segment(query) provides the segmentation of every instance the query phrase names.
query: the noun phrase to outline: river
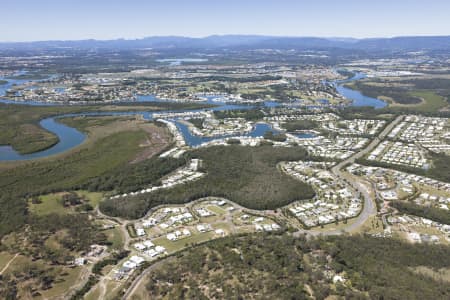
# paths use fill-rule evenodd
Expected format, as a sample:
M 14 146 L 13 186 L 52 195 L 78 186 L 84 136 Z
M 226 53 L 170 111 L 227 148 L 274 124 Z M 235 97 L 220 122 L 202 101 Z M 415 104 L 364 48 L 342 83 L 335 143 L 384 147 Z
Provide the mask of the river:
M 0 161 L 8 161 L 27 160 L 45 157 L 67 151 L 79 145 L 85 140 L 86 136 L 76 129 L 57 122 L 58 118 L 79 116 L 112 115 L 142 115 L 145 120 L 153 120 L 153 113 L 146 111 L 135 111 L 133 112 L 113 112 L 68 114 L 41 120 L 40 125 L 45 129 L 55 134 L 59 140 L 56 144 L 47 149 L 29 154 L 20 154 L 14 150 L 11 146 L 7 145 L 0 146 Z M 352 100 L 352 106 L 372 106 L 376 108 L 386 107 L 386 103 L 378 99 L 365 96 L 359 92 L 342 86 L 346 83 L 364 78 L 365 74 L 357 73 L 352 78 L 335 82 L 336 88 L 339 93 L 345 97 Z M 175 121 L 175 124 L 183 135 L 187 144 L 191 146 L 197 146 L 208 141 L 231 136 L 201 137 L 193 135 L 185 124 Z M 249 109 L 254 106 L 249 105 L 240 105 L 228 104 L 215 101 L 214 97 L 208 97 L 207 103 L 219 105 L 211 109 L 215 111 L 220 110 Z M 262 136 L 268 131 L 275 131 L 267 124 L 258 123 L 251 132 L 242 135 L 254 137 Z M 0 96 L 4 96 L 6 90 L 10 88 L 13 84 L 22 84 L 29 80 L 14 80 L 6 79 L 8 83 L 0 86 Z M 1 103 L 36 105 L 57 105 L 55 104 L 29 101 L 25 102 L 19 102 L 2 99 L 0 99 Z M 162 101 L 153 96 L 138 95 L 138 100 L 143 102 Z M 275 102 L 267 101 L 263 106 L 270 107 L 274 107 L 280 104 Z M 306 134 L 301 137 L 309 138 L 311 134 Z

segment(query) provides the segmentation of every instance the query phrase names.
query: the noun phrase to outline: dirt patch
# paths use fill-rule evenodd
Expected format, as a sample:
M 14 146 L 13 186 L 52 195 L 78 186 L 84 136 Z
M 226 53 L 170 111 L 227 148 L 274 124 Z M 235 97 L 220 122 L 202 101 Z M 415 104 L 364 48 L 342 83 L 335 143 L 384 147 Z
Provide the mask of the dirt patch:
M 171 142 L 172 138 L 170 133 L 166 127 L 158 126 L 154 124 L 147 123 L 140 126 L 147 134 L 147 138 L 145 142 L 141 144 L 142 150 L 131 163 L 137 163 L 146 159 L 150 158 L 159 153 L 167 147 Z

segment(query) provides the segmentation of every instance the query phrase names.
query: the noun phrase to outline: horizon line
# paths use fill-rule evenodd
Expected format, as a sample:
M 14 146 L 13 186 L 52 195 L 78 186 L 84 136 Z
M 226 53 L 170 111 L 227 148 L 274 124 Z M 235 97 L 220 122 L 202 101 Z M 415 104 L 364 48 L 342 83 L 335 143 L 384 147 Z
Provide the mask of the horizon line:
M 11 40 L 0 40 L 0 43 L 4 44 L 7 43 L 23 43 L 46 42 L 68 42 L 91 41 L 113 41 L 118 40 L 131 41 L 142 40 L 148 38 L 162 38 L 166 37 L 179 38 L 200 39 L 204 39 L 216 36 L 220 37 L 229 36 L 249 36 L 256 37 L 279 38 L 310 38 L 333 39 L 352 39 L 356 40 L 379 39 L 388 39 L 408 37 L 449 37 L 450 34 L 428 34 L 406 35 L 379 36 L 375 37 L 363 37 L 341 36 L 333 36 L 297 35 L 275 35 L 253 34 L 235 34 L 231 33 L 229 34 L 214 34 L 202 36 L 176 35 L 151 35 L 140 37 L 128 37 L 104 38 L 91 38 L 69 39 L 48 39 L 15 41 Z

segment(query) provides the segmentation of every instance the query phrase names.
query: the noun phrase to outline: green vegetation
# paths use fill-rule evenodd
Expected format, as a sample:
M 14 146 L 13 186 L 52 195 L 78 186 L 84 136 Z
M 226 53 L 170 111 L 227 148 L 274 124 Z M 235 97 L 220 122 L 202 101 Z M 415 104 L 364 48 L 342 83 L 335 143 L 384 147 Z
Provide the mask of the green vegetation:
M 69 213 L 74 211 L 73 208 L 77 211 L 85 211 L 87 210 L 82 208 L 90 207 L 92 209 L 86 209 L 91 210 L 97 206 L 102 197 L 102 193 L 94 193 L 83 191 L 76 191 L 78 192 L 64 193 L 56 193 L 45 195 L 32 197 L 28 204 L 29 204 L 29 211 L 35 214 L 40 215 L 44 215 L 53 213 L 64 214 Z
M 78 117 L 73 117 L 57 119 L 59 120 L 57 121 L 66 125 L 77 129 L 81 131 L 86 133 L 94 127 L 106 126 L 118 121 L 131 120 L 137 119 L 133 116 L 111 117 L 113 116 L 89 117 L 82 116 Z
M 392 207 L 396 208 L 400 213 L 413 215 L 429 219 L 439 223 L 446 224 L 450 225 L 450 215 L 447 210 L 441 209 L 435 207 L 418 205 L 412 202 L 402 201 L 392 201 Z
M 22 74 L 18 75 L 8 76 L 7 79 L 20 80 L 39 80 L 48 79 L 50 74 L 37 71 L 33 71 L 35 72 L 29 72 Z
M 39 297 L 47 299 L 54 299 L 62 296 L 66 293 L 77 283 L 81 270 L 79 267 L 71 268 L 60 266 L 50 266 L 41 260 L 34 261 L 23 256 L 19 256 L 6 272 L 2 276 L 2 280 L 0 280 L 0 299 L 30 299 L 34 297 Z
M 135 191 L 149 184 L 159 184 L 161 178 L 177 168 L 182 166 L 187 163 L 185 159 L 177 159 L 153 157 L 151 159 L 143 161 L 138 164 L 132 164 L 124 165 L 120 168 L 115 169 L 98 176 L 91 178 L 84 183 L 82 187 L 92 191 L 110 191 L 114 190 L 120 193 Z
M 28 223 L 25 229 L 11 234 L 2 240 L 2 249 L 12 253 L 20 253 L 4 274 L 0 283 L 0 299 L 23 299 L 41 295 L 45 298 L 61 297 L 78 282 L 82 269 L 71 266 L 75 257 L 78 257 L 80 252 L 89 252 L 91 244 L 108 244 L 106 237 L 86 214 L 57 214 L 53 213 L 44 216 L 30 215 L 27 221 Z
M 445 107 L 448 105 L 447 101 L 441 96 L 431 91 L 414 91 L 416 92 L 411 92 L 411 95 L 424 99 L 425 103 L 423 103 L 417 106 L 418 107 L 413 107 L 413 111 L 419 112 L 429 113 L 436 112 Z
M 14 168 L 9 168 L 0 173 L 0 186 L 4 192 L 10 191 L 14 194 L 41 194 L 76 188 L 93 179 L 131 161 L 134 156 L 139 152 L 139 143 L 144 140 L 146 136 L 143 131 L 136 131 L 132 132 L 119 132 L 97 141 L 92 147 L 81 149 L 66 157 L 57 159 L 39 162 L 30 162 Z M 127 140 L 127 144 L 122 142 Z
M 196 127 L 200 129 L 203 129 L 203 125 L 204 119 L 189 119 L 189 122 L 193 124 Z
M 315 121 L 311 120 L 296 120 L 294 121 L 289 121 L 285 123 L 282 125 L 287 131 L 291 132 L 299 130 L 306 130 L 317 129 L 319 128 L 319 124 Z
M 112 106 L 108 105 L 80 106 L 33 106 L 27 105 L 5 104 L 0 103 L 0 145 L 10 145 L 18 152 L 22 154 L 37 152 L 48 148 L 59 142 L 57 136 L 43 129 L 39 124 L 41 120 L 48 117 L 70 113 L 92 112 L 99 111 L 111 111 Z M 136 110 L 135 107 L 148 107 L 144 110 L 186 109 L 197 109 L 209 107 L 212 105 L 192 103 L 150 102 L 152 103 L 135 102 L 131 103 L 119 103 L 114 105 L 116 111 L 125 111 Z M 69 119 L 64 119 L 63 122 L 69 125 L 74 125 Z
M 264 138 L 270 140 L 280 142 L 285 142 L 287 138 L 285 134 L 284 133 L 274 134 L 272 131 L 268 131 L 264 134 Z
M 144 299 L 174 299 L 178 298 L 201 299 L 235 299 L 242 298 L 257 299 L 261 297 L 273 299 L 335 299 L 444 299 L 450 296 L 449 284 L 415 272 L 413 268 L 424 266 L 433 269 L 450 268 L 450 250 L 449 246 L 410 244 L 392 239 L 382 239 L 365 236 L 350 236 L 323 238 L 294 238 L 287 234 L 279 236 L 264 234 L 229 237 L 195 247 L 157 268 L 146 277 Z M 347 280 L 343 283 L 332 283 L 333 274 L 339 274 Z
M 383 81 L 380 79 L 373 79 L 370 81 L 356 81 L 346 85 L 347 87 L 358 90 L 365 95 L 376 98 L 381 98 L 385 97 L 389 101 L 393 101 L 390 107 L 383 109 L 388 111 L 402 113 L 434 113 L 438 112 L 449 105 L 448 100 L 450 96 L 449 79 L 444 78 L 422 79 L 417 79 L 393 81 Z
M 129 255 L 129 251 L 119 251 L 121 252 L 114 253 L 108 258 L 102 260 L 98 262 L 93 266 L 92 271 L 95 274 L 99 275 L 102 271 L 105 266 L 110 265 L 115 265 L 121 260 Z
M 409 90 L 405 88 L 392 86 L 388 85 L 377 85 L 369 84 L 363 81 L 355 81 L 350 84 L 347 84 L 346 87 L 358 90 L 364 95 L 374 98 L 387 97 L 391 99 L 396 103 L 408 105 L 413 104 L 417 104 L 421 102 L 421 98 L 410 94 Z
M 119 132 L 99 140 L 90 147 L 81 149 L 65 157 L 38 162 L 27 162 L 14 168 L 6 168 L 0 172 L 0 188 L 2 192 L 0 196 L 0 204 L 3 208 L 0 212 L 0 236 L 19 228 L 26 222 L 27 214 L 27 200 L 30 196 L 50 193 L 61 191 L 78 189 L 91 181 L 95 181 L 99 177 L 113 171 L 119 173 L 121 167 L 131 161 L 140 150 L 139 144 L 145 139 L 146 135 L 142 130 L 132 132 Z M 124 139 L 128 143 L 123 143 Z
M 191 236 L 182 238 L 175 241 L 170 241 L 164 236 L 154 239 L 155 244 L 159 245 L 164 247 L 169 254 L 179 251 L 191 245 L 199 244 L 205 242 L 214 238 L 218 238 L 213 234 L 215 233 L 211 231 L 204 233 L 195 233 Z
M 219 119 L 230 118 L 236 118 L 241 117 L 239 118 L 244 118 L 249 121 L 253 121 L 262 119 L 264 117 L 264 113 L 260 110 L 256 109 L 250 109 L 248 110 L 234 110 L 218 111 L 214 111 L 214 113 L 215 117 Z
M 450 182 L 450 156 L 443 153 L 437 154 L 430 154 L 432 162 L 432 167 L 426 170 L 417 168 L 391 164 L 386 163 L 378 161 L 374 161 L 361 158 L 356 160 L 357 163 L 364 165 L 378 166 L 378 167 L 395 169 L 400 171 L 419 175 L 424 176 L 445 182 Z
M 352 78 L 355 74 L 355 73 L 346 69 L 338 69 L 337 71 L 340 75 L 344 76 L 348 79 Z
M 40 258 L 60 264 L 64 264 L 72 260 L 74 254 L 83 251 L 88 251 L 91 244 L 107 244 L 107 240 L 106 235 L 99 230 L 92 222 L 86 214 L 68 214 L 64 215 L 56 214 L 49 214 L 44 216 L 31 216 L 28 220 L 29 231 L 24 233 L 25 241 L 23 241 L 26 245 L 21 251 L 28 256 L 36 259 Z M 21 248 L 21 243 L 15 243 L 8 246 L 12 248 Z
M 10 145 L 18 152 L 22 154 L 36 152 L 50 147 L 58 142 L 58 138 L 53 134 L 45 130 L 39 125 L 39 121 L 49 116 L 67 113 L 79 112 L 81 107 L 63 107 L 59 106 L 51 107 L 19 105 L 10 105 L 0 104 L 0 144 L 6 145 Z
M 86 294 L 90 291 L 93 286 L 99 282 L 99 280 L 96 276 L 92 275 L 91 275 L 85 285 L 73 295 L 70 299 L 73 300 L 78 300 L 83 299 Z
M 117 227 L 113 227 L 115 228 L 104 230 L 103 233 L 107 236 L 108 242 L 109 243 L 110 243 L 111 248 L 117 250 L 122 249 L 124 244 L 124 239 L 122 231 Z
M 221 196 L 247 207 L 257 209 L 272 209 L 283 206 L 294 201 L 310 198 L 315 194 L 311 187 L 282 173 L 276 168 L 276 164 L 281 161 L 289 161 L 307 159 L 307 152 L 302 148 L 295 147 L 287 148 L 274 148 L 270 146 L 246 147 L 231 145 L 226 147 L 213 147 L 195 150 L 187 156 L 202 159 L 206 176 L 194 182 L 189 183 L 166 190 L 161 190 L 147 195 L 131 197 L 127 199 L 110 199 L 100 203 L 100 207 L 103 212 L 110 215 L 130 218 L 134 218 L 144 215 L 149 208 L 162 204 L 172 203 L 176 204 L 188 202 L 206 196 Z

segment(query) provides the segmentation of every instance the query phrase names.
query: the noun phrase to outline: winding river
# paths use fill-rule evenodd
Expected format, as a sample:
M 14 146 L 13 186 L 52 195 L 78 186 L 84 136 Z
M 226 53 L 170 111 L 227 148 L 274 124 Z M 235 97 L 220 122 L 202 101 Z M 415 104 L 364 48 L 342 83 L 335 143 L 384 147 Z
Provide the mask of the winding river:
M 6 145 L 0 146 L 0 161 L 10 161 L 27 160 L 45 157 L 67 151 L 79 145 L 85 140 L 86 136 L 76 129 L 57 122 L 58 118 L 81 116 L 95 116 L 102 115 L 109 116 L 138 115 L 142 115 L 145 120 L 153 120 L 153 112 L 143 111 L 135 111 L 133 112 L 106 112 L 102 113 L 94 112 L 90 113 L 68 114 L 58 116 L 44 119 L 40 121 L 40 125 L 45 129 L 55 134 L 59 139 L 58 143 L 47 149 L 29 154 L 21 154 L 17 152 L 10 146 Z M 334 82 L 336 86 L 337 91 L 346 98 L 351 99 L 353 106 L 372 106 L 376 108 L 386 107 L 386 103 L 378 99 L 365 96 L 359 92 L 342 86 L 346 83 L 364 78 L 365 74 L 357 73 L 352 78 Z M 185 124 L 175 121 L 175 124 L 183 135 L 187 144 L 191 146 L 197 146 L 201 144 L 221 137 L 201 137 L 193 135 Z M 233 105 L 214 101 L 214 97 L 208 97 L 207 103 L 218 104 L 212 110 L 250 109 L 253 106 L 245 105 Z M 251 132 L 243 135 L 254 137 L 262 136 L 268 131 L 275 131 L 267 124 L 258 123 Z M 16 80 L 4 79 L 9 82 L 0 86 L 0 97 L 4 95 L 6 90 L 10 88 L 13 84 L 22 84 L 29 80 Z M 1 103 L 36 105 L 59 105 L 55 104 L 29 101 L 25 102 L 18 102 L 2 99 L 0 99 Z M 137 100 L 142 102 L 161 101 L 153 96 L 139 96 Z M 278 103 L 268 101 L 263 104 L 267 107 L 273 107 L 278 105 Z M 157 113 L 166 112 L 170 111 L 158 111 Z M 202 111 L 200 110 L 190 110 L 188 111 Z M 187 110 L 181 110 L 178 112 L 187 111 Z M 310 137 L 308 134 L 303 137 Z

